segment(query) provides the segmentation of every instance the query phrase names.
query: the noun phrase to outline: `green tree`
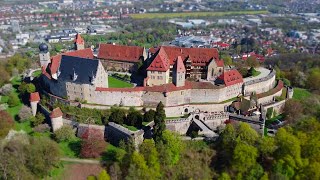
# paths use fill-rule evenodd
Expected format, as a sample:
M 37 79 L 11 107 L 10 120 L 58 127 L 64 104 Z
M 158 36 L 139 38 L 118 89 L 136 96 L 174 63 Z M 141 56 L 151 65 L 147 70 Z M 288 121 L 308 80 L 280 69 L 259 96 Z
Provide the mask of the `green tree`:
M 155 115 L 154 120 L 155 125 L 154 126 L 154 139 L 156 143 L 160 142 L 162 140 L 162 136 L 165 129 L 165 120 L 166 116 L 165 113 L 164 106 L 161 101 L 157 106 Z
M 71 140 L 75 138 L 75 133 L 71 126 L 65 125 L 61 127 L 61 128 L 54 132 L 55 139 L 59 142 L 67 141 Z
M 258 156 L 258 150 L 254 146 L 248 145 L 244 143 L 238 143 L 235 148 L 234 151 L 233 155 L 232 166 L 234 170 L 240 173 L 244 173 L 246 172 L 254 166 L 257 164 L 256 160 Z
M 268 137 L 264 137 L 260 139 L 259 138 L 258 144 L 258 148 L 261 155 L 261 156 L 265 158 L 268 157 L 272 156 L 273 153 L 276 149 L 275 141 L 274 138 Z
M 32 125 L 34 127 L 39 125 L 43 123 L 45 119 L 45 116 L 41 113 L 37 113 L 35 117 L 31 119 Z
M 259 63 L 257 59 L 255 58 L 257 57 L 251 56 L 249 57 L 248 57 L 246 61 L 245 61 L 247 66 L 250 67 L 254 67 L 255 68 L 259 66 Z
M 224 62 L 224 65 L 228 66 L 233 64 L 233 63 L 232 59 L 230 55 L 223 55 L 222 58 Z
M 320 89 L 320 68 L 315 68 L 311 70 L 309 75 L 307 79 L 307 86 L 309 89 L 319 91 Z
M 19 105 L 20 103 L 20 101 L 17 95 L 13 93 L 11 93 L 9 94 L 8 103 L 9 107 L 14 107 Z
M 3 64 L 0 64 L 0 86 L 1 88 L 4 84 L 9 82 L 10 76 L 10 75 L 5 68 Z
M 130 166 L 128 170 L 128 174 L 126 178 L 127 180 L 144 179 L 152 179 L 152 177 L 149 170 L 145 160 L 143 156 L 136 151 L 135 150 L 132 154 L 130 164 Z
M 163 133 L 162 141 L 156 145 L 160 156 L 160 160 L 163 162 L 161 163 L 169 166 L 172 166 L 176 164 L 179 161 L 181 154 L 185 148 L 185 144 L 182 141 L 178 135 L 174 134 L 167 130 L 166 129 Z
M 253 129 L 251 127 L 248 123 L 239 123 L 239 124 L 236 130 L 237 132 L 237 140 L 238 142 L 242 142 L 250 145 L 254 145 L 254 143 L 258 140 L 259 136 L 257 132 Z
M 30 145 L 28 145 L 27 150 L 27 155 L 28 159 L 26 163 L 26 165 L 30 171 L 34 174 L 39 177 L 43 177 L 47 175 L 52 169 L 53 167 L 57 166 L 60 161 L 60 150 L 58 144 L 55 142 L 46 137 L 32 137 L 30 140 Z
M 155 114 L 156 112 L 153 110 L 151 109 L 145 113 L 143 117 L 145 123 L 146 122 L 150 122 L 154 120 Z
M 160 170 L 160 166 L 158 154 L 155 144 L 155 142 L 151 139 L 145 139 L 143 143 L 141 145 L 139 149 L 141 154 L 144 156 L 144 160 L 145 159 L 151 173 L 155 178 L 160 178 L 161 175 Z
M 219 177 L 218 180 L 231 180 L 231 178 L 227 172 L 223 172 Z
M 115 108 L 117 109 L 112 109 L 112 112 L 109 118 L 110 123 L 111 122 L 114 122 L 121 125 L 123 124 L 125 117 L 126 119 L 126 114 L 124 110 L 119 108 Z
M 111 179 L 109 174 L 108 174 L 106 170 L 102 170 L 98 176 L 97 180 L 110 180 Z
M 137 127 L 142 127 L 143 116 L 142 115 L 139 111 L 133 110 L 134 111 L 130 111 L 127 116 L 126 124 L 129 125 Z

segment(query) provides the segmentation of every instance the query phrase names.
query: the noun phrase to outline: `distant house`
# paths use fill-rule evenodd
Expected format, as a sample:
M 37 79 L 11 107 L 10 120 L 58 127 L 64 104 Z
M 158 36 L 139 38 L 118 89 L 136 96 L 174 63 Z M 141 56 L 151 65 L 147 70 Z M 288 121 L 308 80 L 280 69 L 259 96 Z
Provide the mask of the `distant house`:
M 136 46 L 128 46 L 109 44 L 100 44 L 99 47 L 98 59 L 102 60 L 102 61 L 104 65 L 108 70 L 115 71 L 127 71 L 132 72 L 136 71 L 138 67 L 138 63 L 143 61 L 146 60 L 147 56 L 145 48 Z

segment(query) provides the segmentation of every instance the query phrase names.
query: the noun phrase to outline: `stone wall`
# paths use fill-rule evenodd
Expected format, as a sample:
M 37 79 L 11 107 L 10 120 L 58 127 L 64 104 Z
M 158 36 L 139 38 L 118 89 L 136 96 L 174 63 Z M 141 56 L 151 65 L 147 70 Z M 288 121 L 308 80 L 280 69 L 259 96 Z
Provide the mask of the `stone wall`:
M 286 100 L 282 100 L 284 101 L 280 101 L 269 104 L 265 106 L 263 106 L 263 109 L 266 113 L 269 108 L 273 108 L 273 109 L 276 114 L 280 114 L 284 112 L 283 111 L 285 104 Z
M 261 98 L 258 99 L 258 104 L 264 104 L 262 105 L 267 104 L 274 102 L 275 98 L 275 97 L 283 95 L 282 94 L 282 89 L 279 90 L 279 91 L 274 94 L 272 94 L 272 95 Z
M 165 121 L 166 125 L 166 129 L 171 130 L 169 131 L 175 132 L 181 135 L 185 135 L 187 132 L 192 122 L 191 119 L 187 118 L 180 118 L 182 119 L 168 120 Z
M 268 76 L 258 79 L 250 81 L 245 82 L 244 85 L 244 93 L 246 96 L 252 94 L 252 92 L 256 92 L 257 94 L 269 91 L 269 90 L 274 88 L 276 84 L 275 75 L 275 70 L 273 70 Z

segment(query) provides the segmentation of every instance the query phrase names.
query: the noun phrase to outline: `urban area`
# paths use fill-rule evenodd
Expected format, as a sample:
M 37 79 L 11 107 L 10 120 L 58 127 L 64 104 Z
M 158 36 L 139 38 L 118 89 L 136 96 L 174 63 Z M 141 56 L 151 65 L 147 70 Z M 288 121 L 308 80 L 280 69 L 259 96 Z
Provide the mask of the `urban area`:
M 243 179 L 278 180 L 295 179 L 320 180 L 320 0 L 98 0 L 1 0 L 0 5 L 0 180 L 27 179 L 100 180 L 216 179 L 220 180 Z

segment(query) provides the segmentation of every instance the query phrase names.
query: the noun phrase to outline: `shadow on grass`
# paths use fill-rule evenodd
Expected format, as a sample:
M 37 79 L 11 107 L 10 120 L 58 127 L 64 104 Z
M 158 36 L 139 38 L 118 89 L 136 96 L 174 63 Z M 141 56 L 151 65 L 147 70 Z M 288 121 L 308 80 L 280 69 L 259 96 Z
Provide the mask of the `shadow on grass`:
M 75 140 L 77 141 L 73 141 L 69 142 L 68 147 L 69 147 L 71 151 L 73 151 L 76 157 L 79 157 L 80 156 L 81 146 L 81 140 Z

